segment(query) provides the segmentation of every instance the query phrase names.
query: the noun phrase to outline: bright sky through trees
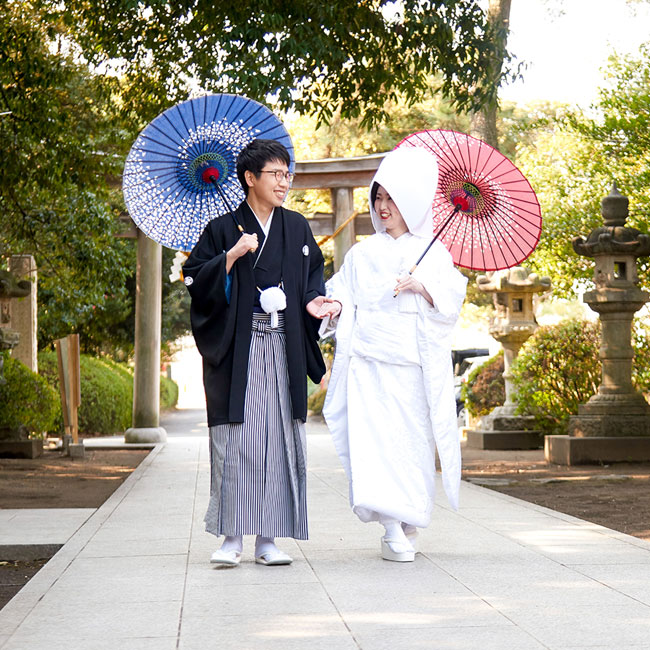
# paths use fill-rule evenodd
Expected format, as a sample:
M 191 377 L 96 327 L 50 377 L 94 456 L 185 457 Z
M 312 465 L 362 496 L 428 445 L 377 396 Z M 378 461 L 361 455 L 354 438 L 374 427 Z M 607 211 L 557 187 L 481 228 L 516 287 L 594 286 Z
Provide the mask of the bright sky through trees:
M 650 2 L 629 3 L 624 0 L 514 0 L 511 7 L 508 49 L 517 55 L 518 60 L 528 62 L 528 68 L 523 72 L 524 80 L 501 88 L 500 99 L 522 103 L 537 100 L 561 101 L 587 108 L 596 98 L 597 87 L 603 84 L 603 71 L 612 48 L 622 54 L 637 54 L 640 43 L 650 39 Z

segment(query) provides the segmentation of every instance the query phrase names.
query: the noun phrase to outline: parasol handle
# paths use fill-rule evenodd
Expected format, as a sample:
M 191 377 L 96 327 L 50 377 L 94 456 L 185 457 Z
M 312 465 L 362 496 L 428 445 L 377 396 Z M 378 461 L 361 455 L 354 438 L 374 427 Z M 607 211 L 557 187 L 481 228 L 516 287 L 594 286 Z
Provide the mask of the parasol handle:
M 224 202 L 232 217 L 234 222 L 240 233 L 244 234 L 244 229 L 237 219 L 231 206 L 222 188 L 217 182 L 219 172 L 215 167 L 210 167 L 203 172 L 203 179 L 211 182 Z M 251 253 L 255 253 L 255 249 L 248 249 Z
M 416 269 L 419 264 L 433 245 L 437 240 L 444 232 L 452 219 L 461 208 L 462 207 L 460 203 L 455 203 L 454 209 L 448 217 L 443 225 L 440 229 L 434 236 L 432 240 L 428 245 L 424 251 L 410 270 L 408 271 L 408 275 L 412 275 Z M 395 298 L 399 294 L 399 290 L 396 290 L 393 296 Z

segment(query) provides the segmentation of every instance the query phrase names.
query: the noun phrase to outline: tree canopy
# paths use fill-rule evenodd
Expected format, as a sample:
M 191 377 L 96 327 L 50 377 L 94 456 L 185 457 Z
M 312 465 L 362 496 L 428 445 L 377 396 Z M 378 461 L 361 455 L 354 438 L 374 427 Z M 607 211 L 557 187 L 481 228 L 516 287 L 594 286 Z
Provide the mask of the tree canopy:
M 533 267 L 552 277 L 556 294 L 568 298 L 574 291 L 576 282 L 588 283 L 592 278 L 593 260 L 576 255 L 572 248 L 572 238 L 580 235 L 585 236 L 593 229 L 602 225 L 600 202 L 610 191 L 615 180 L 620 192 L 630 198 L 630 214 L 627 225 L 650 233 L 650 44 L 645 44 L 637 56 L 611 56 L 606 82 L 600 92 L 591 117 L 578 111 L 559 110 L 554 118 L 538 121 L 536 136 L 531 144 L 519 146 L 517 161 L 536 191 L 541 204 L 544 221 L 541 242 L 529 262 Z M 642 257 L 639 261 L 640 278 L 644 288 L 650 288 L 650 264 Z
M 47 331 L 52 338 L 69 333 L 72 327 L 86 318 L 113 293 L 120 293 L 127 273 L 124 263 L 125 246 L 113 237 L 119 226 L 111 203 L 107 178 L 119 172 L 123 147 L 120 123 L 111 112 L 111 88 L 105 79 L 91 74 L 65 50 L 56 24 L 42 21 L 42 15 L 26 3 L 9 2 L 0 5 L 0 146 L 3 153 L 0 160 L 0 255 L 29 253 L 35 256 L 40 271 L 39 288 L 41 332 Z
M 215 3 L 204 0 L 181 0 L 171 3 L 164 0 L 44 0 L 54 15 L 59 15 L 90 62 L 131 77 L 128 106 L 140 106 L 144 111 L 143 99 L 158 107 L 184 99 L 197 85 L 205 91 L 241 93 L 253 99 L 274 101 L 277 108 L 318 116 L 319 122 L 328 122 L 337 111 L 344 118 L 361 117 L 364 124 L 374 125 L 386 118 L 385 102 L 400 97 L 409 103 L 420 100 L 427 91 L 433 74 L 438 80 L 437 89 L 459 109 L 477 109 L 494 100 L 499 82 L 508 71 L 496 73 L 490 64 L 497 49 L 500 57 L 504 54 L 478 0 L 367 0 L 345 0 L 289 2 L 282 0 L 263 0 Z
M 368 127 L 388 118 L 392 106 L 412 104 L 436 91 L 447 97 L 454 110 L 477 107 L 492 99 L 497 88 L 486 79 L 487 62 L 494 53 L 492 35 L 478 0 L 406 0 L 397 4 L 386 0 L 287 3 L 275 0 L 215 4 L 204 0 L 142 0 L 7 0 L 0 4 L 0 169 L 0 257 L 20 253 L 34 254 L 39 270 L 39 343 L 43 345 L 74 330 L 80 332 L 85 350 L 105 350 L 106 338 L 115 339 L 109 348 L 128 351 L 133 305 L 134 243 L 115 238 L 124 209 L 119 182 L 125 155 L 142 127 L 170 104 L 202 91 L 241 93 L 281 108 L 312 114 L 319 123 L 352 119 L 356 125 Z M 162 325 L 169 338 L 185 328 L 182 287 L 164 290 L 174 318 Z
M 0 258 L 13 254 L 34 254 L 38 270 L 39 346 L 72 332 L 80 332 L 83 350 L 127 355 L 132 348 L 135 259 L 135 243 L 115 238 L 120 229 L 119 216 L 124 210 L 119 184 L 124 158 L 137 132 L 117 108 L 121 100 L 117 79 L 92 73 L 74 53 L 63 24 L 28 2 L 0 3 L 0 148 L 4 154 L 0 157 Z M 180 323 L 177 306 L 185 297 L 184 287 L 165 287 L 166 311 L 164 333 L 172 340 L 188 329 L 188 319 Z

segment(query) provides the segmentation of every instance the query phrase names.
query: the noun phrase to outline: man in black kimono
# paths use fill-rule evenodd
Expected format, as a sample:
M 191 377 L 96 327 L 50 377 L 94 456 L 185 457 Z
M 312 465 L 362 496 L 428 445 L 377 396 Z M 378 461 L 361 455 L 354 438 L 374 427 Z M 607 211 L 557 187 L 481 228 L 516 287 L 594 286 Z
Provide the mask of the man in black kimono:
M 210 433 L 211 497 L 205 521 L 207 531 L 226 538 L 223 544 L 211 557 L 211 563 L 237 566 L 242 555 L 242 535 L 256 535 L 255 560 L 262 564 L 290 564 L 291 558 L 275 546 L 274 537 L 307 539 L 305 436 L 304 424 L 307 411 L 307 375 L 318 384 L 325 370 L 318 344 L 319 320 L 329 312 L 331 301 L 324 297 L 323 257 L 302 214 L 281 208 L 292 180 L 287 149 L 275 140 L 256 139 L 244 148 L 237 159 L 237 173 L 247 198 L 233 213 L 244 231 L 242 235 L 230 213 L 209 222 L 182 270 L 192 299 L 191 322 L 196 344 L 203 358 L 203 373 Z

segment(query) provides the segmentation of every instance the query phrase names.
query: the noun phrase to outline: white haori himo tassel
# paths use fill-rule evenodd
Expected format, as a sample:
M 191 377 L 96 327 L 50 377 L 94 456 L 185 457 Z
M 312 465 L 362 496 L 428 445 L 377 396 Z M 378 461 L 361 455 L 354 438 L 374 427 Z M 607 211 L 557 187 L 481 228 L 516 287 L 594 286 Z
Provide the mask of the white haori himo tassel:
M 286 309 L 287 304 L 285 292 L 279 287 L 270 287 L 260 292 L 260 304 L 265 313 L 271 314 L 271 328 L 277 328 L 279 320 L 278 317 L 278 311 Z

